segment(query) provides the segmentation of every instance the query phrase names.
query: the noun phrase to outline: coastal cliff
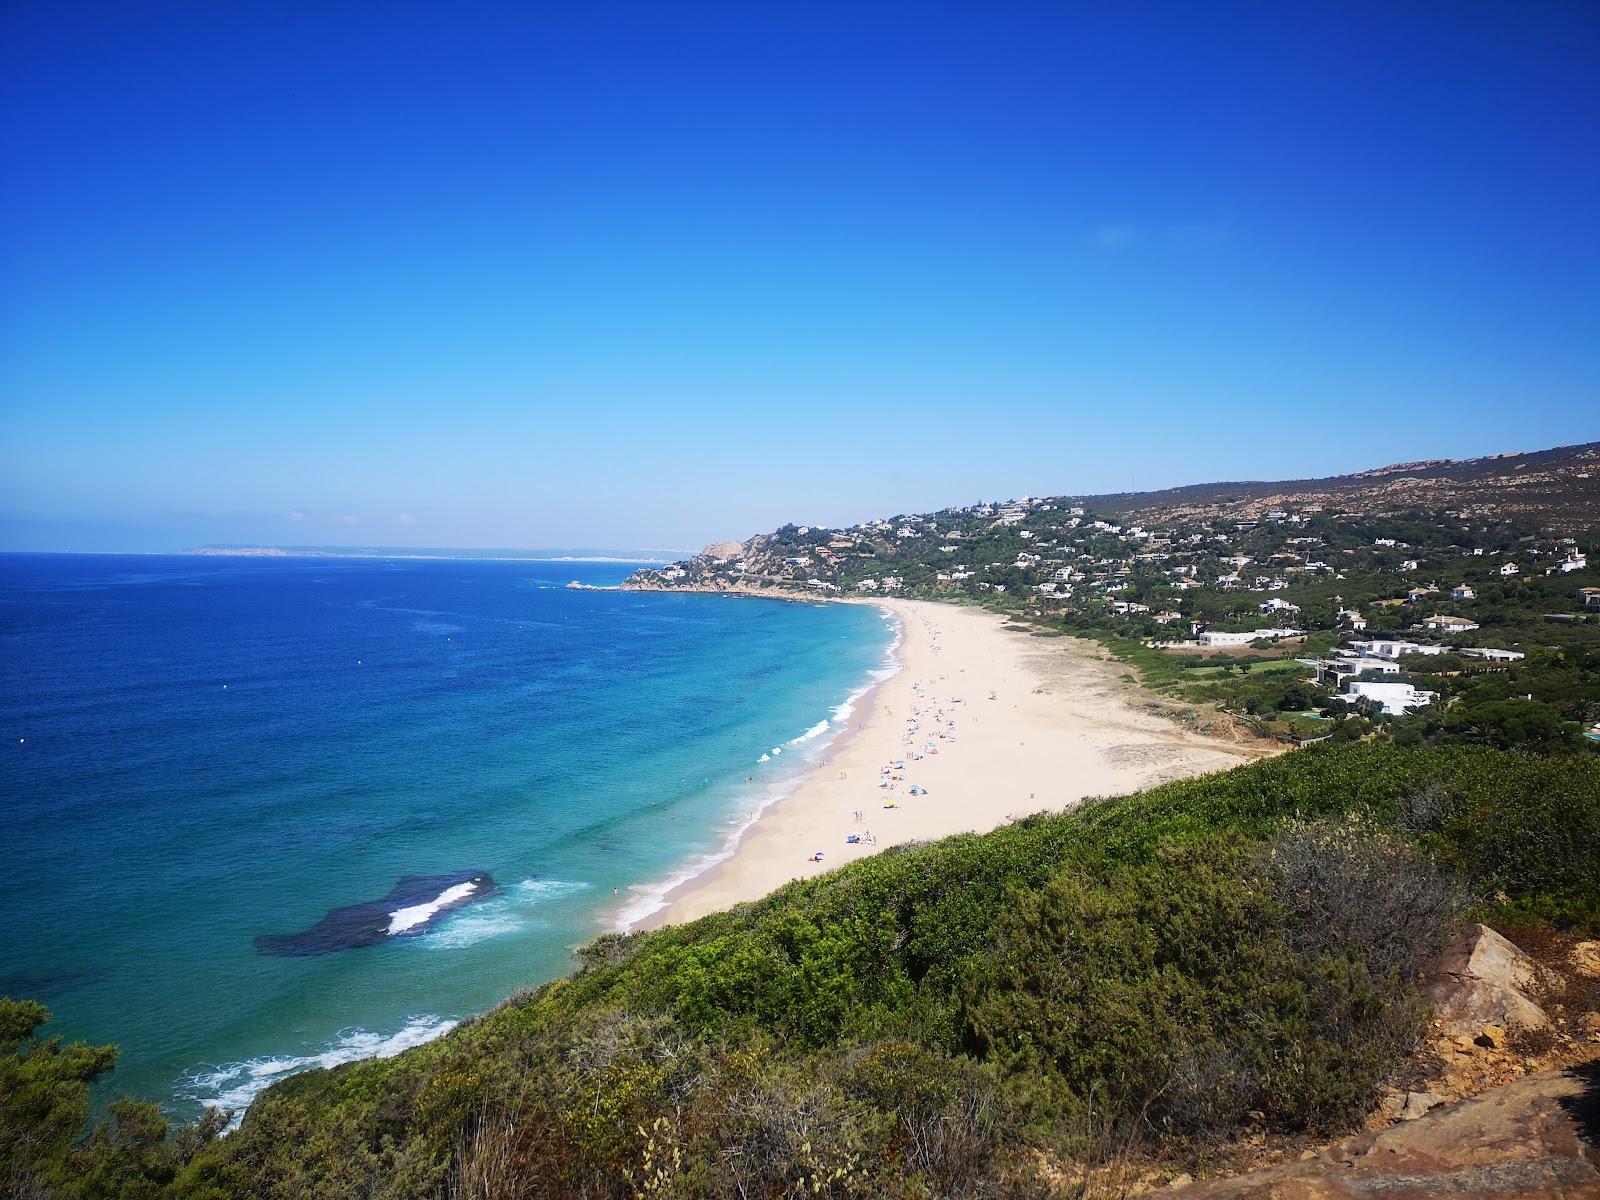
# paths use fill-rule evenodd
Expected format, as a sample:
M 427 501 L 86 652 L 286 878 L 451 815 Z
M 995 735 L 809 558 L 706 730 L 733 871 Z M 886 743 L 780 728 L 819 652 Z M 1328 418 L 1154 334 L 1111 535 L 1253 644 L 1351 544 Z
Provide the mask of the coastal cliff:
M 30 1041 L 44 1010 L 5 1012 L 6 1071 L 26 1071 L 35 1104 L 4 1113 L 12 1177 L 40 1197 L 138 1194 L 163 1200 L 766 1195 L 1012 1197 L 1127 1195 L 1265 1167 L 1271 1176 L 1204 1184 L 1203 1196 L 1339 1196 L 1347 1167 L 1361 1175 L 1360 1195 L 1425 1196 L 1467 1180 L 1476 1194 L 1522 1198 L 1554 1179 L 1575 1196 L 1592 1194 L 1594 1173 L 1581 1112 L 1592 1111 L 1592 1082 L 1537 1078 L 1480 1106 L 1451 1102 L 1543 1071 L 1581 1069 L 1600 1039 L 1594 935 L 1600 927 L 1600 761 L 1453 747 L 1409 750 L 1373 744 L 1316 748 L 971 835 L 890 851 L 683 926 L 590 942 L 576 975 L 527 992 L 414 1052 L 297 1075 L 265 1091 L 234 1134 L 218 1141 L 216 1123 L 169 1139 L 153 1106 L 123 1106 L 93 1140 L 71 1143 L 72 1122 L 51 1117 L 48 1137 L 25 1122 L 82 1101 L 82 1080 L 109 1069 L 111 1053 Z M 1534 1006 L 1550 1019 L 1544 1030 L 1516 1025 Z M 138 1190 L 75 1184 L 76 1180 L 138 1181 Z M 59 1061 L 60 1092 L 43 1082 Z

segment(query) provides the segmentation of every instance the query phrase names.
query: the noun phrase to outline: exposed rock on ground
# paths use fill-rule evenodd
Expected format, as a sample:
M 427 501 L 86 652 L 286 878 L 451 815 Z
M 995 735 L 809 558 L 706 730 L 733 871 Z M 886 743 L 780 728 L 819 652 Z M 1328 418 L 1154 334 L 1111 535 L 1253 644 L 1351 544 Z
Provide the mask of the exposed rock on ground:
M 1448 952 L 1441 963 L 1439 974 L 1429 989 L 1429 997 L 1437 1007 L 1437 1015 L 1446 1033 L 1474 1038 L 1486 1037 L 1490 1044 L 1502 1044 L 1508 1030 L 1541 1031 L 1550 1027 L 1550 1018 L 1535 998 L 1560 982 L 1546 977 L 1546 972 L 1523 951 L 1489 927 L 1480 924 L 1472 927 L 1462 942 Z
M 1170 1193 L 1191 1200 L 1399 1200 L 1445 1196 L 1472 1197 L 1478 1200 L 1530 1200 L 1553 1197 L 1563 1200 L 1600 1200 L 1600 1058 L 1572 1070 L 1537 1074 L 1376 1132 L 1341 1141 L 1303 1160 L 1237 1177 L 1181 1187 Z

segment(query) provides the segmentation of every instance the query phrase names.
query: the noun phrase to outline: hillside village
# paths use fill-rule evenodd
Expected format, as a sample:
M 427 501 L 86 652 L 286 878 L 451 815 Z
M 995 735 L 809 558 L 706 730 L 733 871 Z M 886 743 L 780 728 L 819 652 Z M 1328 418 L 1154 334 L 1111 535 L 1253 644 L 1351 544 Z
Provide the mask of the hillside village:
M 1224 485 L 1118 497 L 1024 497 L 880 519 L 840 530 L 791 524 L 741 543 L 717 543 L 688 561 L 634 575 L 627 587 L 761 592 L 836 597 L 912 596 L 981 603 L 1010 614 L 1038 630 L 1094 635 L 1140 668 L 1147 683 L 1188 699 L 1213 702 L 1266 735 L 1298 741 L 1360 736 L 1381 725 L 1390 736 L 1428 740 L 1600 743 L 1600 568 L 1590 562 L 1596 539 L 1600 443 L 1525 456 L 1412 465 L 1297 485 Z M 1522 484 L 1537 479 L 1537 503 Z

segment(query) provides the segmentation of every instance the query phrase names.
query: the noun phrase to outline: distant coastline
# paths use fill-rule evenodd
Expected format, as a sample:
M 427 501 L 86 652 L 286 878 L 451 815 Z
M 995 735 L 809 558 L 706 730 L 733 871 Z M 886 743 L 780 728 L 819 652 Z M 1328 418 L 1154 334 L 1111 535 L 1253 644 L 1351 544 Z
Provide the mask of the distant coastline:
M 460 561 L 510 561 L 645 564 L 669 563 L 677 559 L 663 556 L 683 555 L 677 551 L 547 550 L 353 547 L 206 545 L 183 550 L 183 555 L 234 557 L 449 560 Z

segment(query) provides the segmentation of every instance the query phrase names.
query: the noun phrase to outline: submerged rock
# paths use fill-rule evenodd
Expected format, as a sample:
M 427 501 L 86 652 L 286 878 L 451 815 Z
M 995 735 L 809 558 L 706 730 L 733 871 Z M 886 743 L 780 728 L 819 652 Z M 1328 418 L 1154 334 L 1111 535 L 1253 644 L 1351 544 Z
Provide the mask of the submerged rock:
M 259 954 L 280 956 L 314 956 L 372 945 L 393 937 L 410 936 L 423 932 L 440 916 L 464 904 L 484 898 L 497 890 L 492 878 L 482 871 L 465 871 L 444 875 L 402 877 L 388 895 L 376 900 L 330 909 L 318 923 L 297 933 L 260 935 L 254 943 Z

